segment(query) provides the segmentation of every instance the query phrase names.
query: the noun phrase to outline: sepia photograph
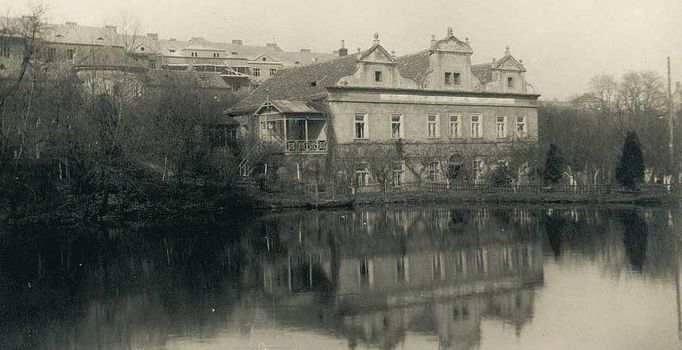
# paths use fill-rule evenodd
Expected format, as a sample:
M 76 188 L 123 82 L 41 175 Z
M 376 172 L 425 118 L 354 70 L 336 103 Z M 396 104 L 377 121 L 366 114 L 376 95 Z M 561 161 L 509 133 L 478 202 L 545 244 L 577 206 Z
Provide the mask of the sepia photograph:
M 682 350 L 682 0 L 431 0 L 0 0 L 0 350 Z

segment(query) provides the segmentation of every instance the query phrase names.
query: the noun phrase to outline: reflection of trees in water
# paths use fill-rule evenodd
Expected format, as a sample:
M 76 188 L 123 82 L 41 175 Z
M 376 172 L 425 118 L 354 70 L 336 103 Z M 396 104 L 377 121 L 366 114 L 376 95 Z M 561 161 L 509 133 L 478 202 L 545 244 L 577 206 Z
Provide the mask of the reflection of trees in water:
M 582 209 L 562 209 L 548 210 L 541 229 L 546 230 L 547 244 L 554 254 L 564 254 L 570 259 L 588 260 L 605 270 L 616 275 L 626 271 L 642 272 L 642 277 L 672 279 L 674 275 L 675 243 L 675 228 L 678 223 L 674 222 L 675 214 L 668 208 L 646 208 L 600 209 L 584 208 Z
M 626 254 L 633 269 L 633 270 L 641 272 L 645 262 L 646 257 L 648 233 L 647 224 L 640 214 L 637 210 L 623 210 L 618 212 L 618 216 L 623 226 L 623 240 Z
M 5 322 L 0 322 L 0 348 L 66 348 L 73 347 L 96 348 L 98 344 L 129 344 L 145 333 L 151 343 L 164 344 L 167 335 L 198 328 L 211 317 L 211 308 L 232 306 L 224 301 L 226 295 L 233 295 L 238 276 L 240 252 L 233 236 L 206 229 L 205 223 L 192 223 L 185 225 L 120 225 L 106 227 L 85 225 L 18 228 L 6 233 L 0 243 L 0 303 Z M 29 330 L 32 336 L 25 336 Z

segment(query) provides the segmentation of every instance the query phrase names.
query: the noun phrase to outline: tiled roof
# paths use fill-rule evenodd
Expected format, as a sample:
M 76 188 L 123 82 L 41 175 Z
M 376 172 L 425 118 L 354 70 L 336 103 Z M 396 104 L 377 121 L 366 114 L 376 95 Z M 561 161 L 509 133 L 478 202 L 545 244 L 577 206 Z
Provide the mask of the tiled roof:
M 492 81 L 492 63 L 485 63 L 483 64 L 476 64 L 471 66 L 472 72 L 481 82 L 481 83 L 486 84 Z
M 327 92 L 326 87 L 335 85 L 342 77 L 353 74 L 356 68 L 356 54 L 353 54 L 335 59 L 331 61 L 299 67 L 285 69 L 278 71 L 276 75 L 266 81 L 260 86 L 237 104 L 231 111 L 248 110 L 259 107 L 262 103 L 268 99 L 273 100 L 301 100 L 305 101 L 324 96 Z
M 397 60 L 399 69 L 402 76 L 413 80 L 419 84 L 422 84 L 430 71 L 429 58 L 431 54 L 431 50 L 425 50 L 414 54 L 398 57 Z
M 219 73 L 213 72 L 178 71 L 150 70 L 146 74 L 148 84 L 154 86 L 164 85 L 173 82 L 173 80 L 179 79 L 186 83 L 196 83 L 200 88 L 213 89 L 228 89 L 229 87 L 223 79 L 221 78 Z
M 271 100 L 270 103 L 283 113 L 320 113 L 316 109 L 312 108 L 302 101 L 286 100 Z

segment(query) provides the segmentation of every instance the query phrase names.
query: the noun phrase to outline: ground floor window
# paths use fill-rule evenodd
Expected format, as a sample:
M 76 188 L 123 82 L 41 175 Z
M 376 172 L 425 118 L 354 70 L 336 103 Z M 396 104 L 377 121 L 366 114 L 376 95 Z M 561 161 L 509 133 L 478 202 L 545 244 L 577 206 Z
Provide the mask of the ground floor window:
M 394 164 L 393 174 L 392 178 L 393 182 L 393 186 L 398 187 L 402 186 L 404 183 L 404 174 L 402 161 Z
M 427 165 L 426 173 L 427 177 L 427 181 L 435 182 L 439 180 L 439 162 L 433 162 L 428 164 Z
M 369 183 L 369 175 L 367 170 L 356 170 L 355 173 L 355 181 L 356 185 L 361 186 L 367 186 Z

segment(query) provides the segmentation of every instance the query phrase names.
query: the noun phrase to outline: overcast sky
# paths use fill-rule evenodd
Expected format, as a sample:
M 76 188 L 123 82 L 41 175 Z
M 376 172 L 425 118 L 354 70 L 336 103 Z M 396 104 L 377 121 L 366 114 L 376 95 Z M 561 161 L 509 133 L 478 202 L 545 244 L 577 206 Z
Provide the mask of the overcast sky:
M 603 73 L 619 75 L 629 70 L 649 69 L 666 74 L 666 56 L 672 56 L 673 81 L 682 80 L 682 0 L 473 0 L 469 1 L 441 0 L 402 1 L 396 0 L 219 0 L 44 0 L 50 9 L 49 16 L 53 22 L 74 21 L 84 25 L 118 24 L 122 15 L 138 21 L 143 32 L 158 32 L 162 38 L 186 39 L 193 35 L 219 41 L 242 39 L 248 44 L 262 44 L 274 40 L 287 51 L 305 48 L 326 52 L 339 48 L 342 38 L 352 50 L 370 47 L 373 33 L 378 32 L 385 48 L 400 55 L 428 48 L 432 33 L 438 38 L 445 36 L 448 26 L 452 26 L 457 37 L 462 40 L 469 37 L 474 52 L 472 63 L 482 63 L 503 55 L 505 46 L 509 45 L 514 56 L 522 59 L 527 69 L 527 79 L 547 99 L 568 97 L 584 91 L 591 76 Z M 25 9 L 20 0 L 0 0 L 0 9 L 10 8 L 15 14 Z

